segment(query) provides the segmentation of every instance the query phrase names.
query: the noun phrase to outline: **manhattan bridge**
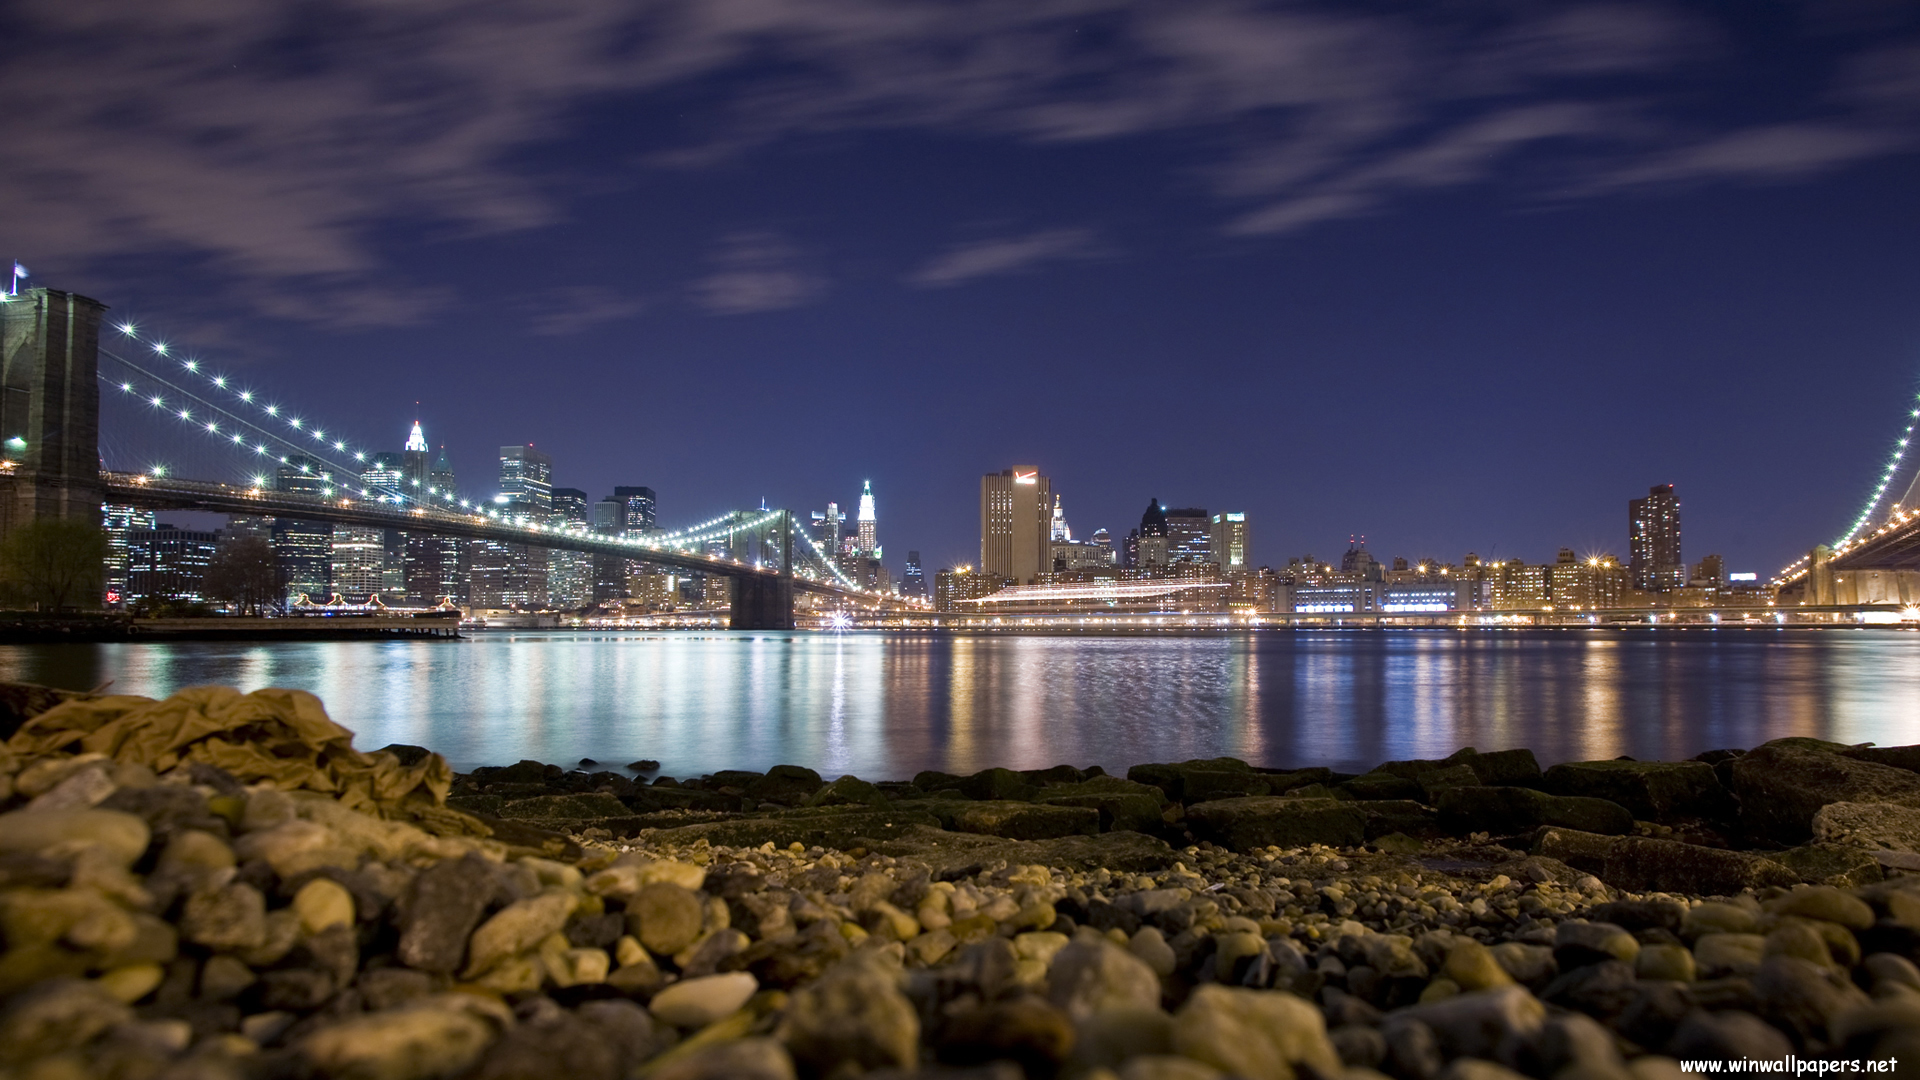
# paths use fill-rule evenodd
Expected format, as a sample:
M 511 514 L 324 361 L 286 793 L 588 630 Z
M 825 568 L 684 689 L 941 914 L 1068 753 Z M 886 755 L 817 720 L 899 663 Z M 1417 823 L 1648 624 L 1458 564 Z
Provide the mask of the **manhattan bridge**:
M 730 624 L 735 629 L 792 629 L 797 593 L 805 606 L 876 611 L 898 605 L 899 600 L 855 581 L 797 524 L 792 510 L 762 508 L 732 512 L 675 532 L 620 536 L 538 518 L 522 506 L 469 497 L 400 471 L 368 470 L 370 453 L 356 447 L 334 426 L 267 403 L 267 397 L 144 335 L 131 323 L 110 324 L 103 304 L 78 294 L 37 287 L 0 298 L 0 508 L 0 535 L 18 524 L 47 517 L 99 522 L 102 504 L 272 517 L 617 558 L 728 581 Z M 189 429 L 233 455 L 230 479 L 181 477 L 162 467 L 135 473 L 105 468 L 100 445 L 101 395 L 124 395 L 166 421 Z M 275 478 L 301 466 L 323 481 L 289 490 Z

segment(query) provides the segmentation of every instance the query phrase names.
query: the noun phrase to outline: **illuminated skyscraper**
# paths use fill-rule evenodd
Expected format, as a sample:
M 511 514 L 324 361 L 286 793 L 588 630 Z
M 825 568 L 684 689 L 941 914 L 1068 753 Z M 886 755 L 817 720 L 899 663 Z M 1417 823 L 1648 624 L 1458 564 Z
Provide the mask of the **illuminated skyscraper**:
M 1682 558 L 1679 504 L 1673 484 L 1652 486 L 1647 497 L 1630 500 L 1630 569 L 1633 587 L 1642 591 L 1662 592 L 1683 587 L 1686 583 L 1687 569 Z
M 1212 515 L 1212 532 L 1210 550 L 1210 558 L 1219 565 L 1224 573 L 1247 569 L 1250 565 L 1249 548 L 1249 531 L 1244 511 Z
M 583 552 L 552 550 L 549 554 L 548 586 L 553 605 L 565 608 L 578 608 L 593 602 L 594 586 L 593 556 Z M 554 488 L 552 492 L 552 524 L 585 534 L 588 530 L 588 497 L 585 491 L 572 488 Z
M 871 489 L 871 482 L 867 481 L 864 485 L 858 508 L 856 523 L 858 550 L 859 555 L 866 558 L 878 558 L 879 547 L 877 540 L 877 523 L 874 499 Z
M 120 504 L 103 504 L 103 525 L 107 539 L 109 552 L 105 562 L 105 602 L 110 606 L 122 606 L 129 597 L 129 533 L 134 530 L 151 530 L 155 528 L 154 512 Z
M 276 516 L 273 526 L 272 542 L 287 603 L 295 603 L 303 594 L 316 603 L 327 603 L 332 589 L 332 524 L 324 522 Z M 317 496 L 328 494 L 332 489 L 333 478 L 321 461 L 302 455 L 292 455 L 277 470 L 272 484 L 277 491 Z
M 1051 571 L 1050 532 L 1051 482 L 1033 467 L 1017 467 L 982 476 L 980 504 L 981 536 L 981 571 L 987 575 L 1012 580 L 1018 584 L 1031 584 L 1038 573 Z
M 1052 511 L 1050 537 L 1051 543 L 1069 543 L 1072 539 L 1071 531 L 1064 516 L 1060 496 L 1056 493 Z

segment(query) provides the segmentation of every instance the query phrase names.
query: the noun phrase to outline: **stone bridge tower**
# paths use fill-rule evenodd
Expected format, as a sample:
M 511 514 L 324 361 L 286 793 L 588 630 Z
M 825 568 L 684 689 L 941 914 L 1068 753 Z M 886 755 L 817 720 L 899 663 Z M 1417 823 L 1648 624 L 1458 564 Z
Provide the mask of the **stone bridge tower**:
M 101 522 L 102 486 L 100 478 L 99 428 L 98 337 L 105 306 L 89 297 L 36 287 L 0 303 L 0 458 L 11 465 L 0 465 L 0 538 L 19 525 L 45 517 Z

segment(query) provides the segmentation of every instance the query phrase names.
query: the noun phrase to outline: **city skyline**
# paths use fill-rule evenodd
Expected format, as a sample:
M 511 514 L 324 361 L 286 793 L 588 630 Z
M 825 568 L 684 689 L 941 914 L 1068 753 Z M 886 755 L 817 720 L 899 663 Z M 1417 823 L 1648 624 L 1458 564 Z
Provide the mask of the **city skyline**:
M 968 557 L 971 487 L 993 462 L 1035 461 L 1073 498 L 1076 521 L 1115 529 L 1155 492 L 1173 505 L 1244 508 L 1268 551 L 1312 550 L 1351 530 L 1403 551 L 1617 549 L 1616 494 L 1674 482 L 1689 493 L 1689 522 L 1737 564 L 1772 571 L 1845 531 L 1871 492 L 1920 374 L 1915 265 L 1920 11 L 1894 5 L 1594 5 L 1382 12 L 1329 4 L 1027 5 L 897 20 L 868 0 L 822 9 L 774 0 L 726 18 L 695 10 L 627 34 L 636 7 L 594 0 L 565 20 L 512 2 L 427 25 L 392 14 L 306 23 L 268 8 L 206 28 L 171 7 L 83 26 L 30 6 L 11 29 L 0 90 L 42 106 L 2 115 L 0 235 L 41 284 L 81 291 L 366 439 L 419 418 L 462 475 L 483 475 L 491 446 L 530 442 L 567 464 L 571 484 L 595 492 L 642 475 L 689 519 L 766 499 L 801 506 L 867 478 L 886 496 L 891 550 L 919 549 L 929 564 Z M 509 41 L 535 58 L 504 71 L 479 41 Z M 364 124 L 372 100 L 393 123 Z

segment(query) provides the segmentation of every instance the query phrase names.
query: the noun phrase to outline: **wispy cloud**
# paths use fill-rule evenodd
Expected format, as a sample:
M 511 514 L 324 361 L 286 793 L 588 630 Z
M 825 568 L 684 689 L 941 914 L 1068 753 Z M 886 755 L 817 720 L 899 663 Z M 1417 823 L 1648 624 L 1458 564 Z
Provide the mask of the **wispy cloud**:
M 1212 193 L 1228 231 L 1266 235 L 1383 208 L 1410 192 L 1529 176 L 1522 163 L 1552 157 L 1533 193 L 1542 198 L 1593 198 L 1621 188 L 1802 177 L 1914 148 L 1920 125 L 1920 38 L 1911 22 L 1822 40 L 1833 58 L 1824 91 L 1754 107 L 1729 73 L 1740 45 L 1702 8 L 1658 1 L 1405 7 L 1238 0 L 972 0 L 908 6 L 885 0 L 494 0 L 482 6 L 455 0 L 324 0 L 319 6 L 164 0 L 107 8 L 61 0 L 19 0 L 0 44 L 0 227 L 15 246 L 105 264 L 150 251 L 199 259 L 209 270 L 248 280 L 263 306 L 293 311 L 316 290 L 411 291 L 376 240 L 390 221 L 445 235 L 538 227 L 568 213 L 554 180 L 528 171 L 525 150 L 566 137 L 584 106 L 700 88 L 699 141 L 664 152 L 653 133 L 635 132 L 631 154 L 652 162 L 711 163 L 808 134 L 910 129 L 1032 144 L 1182 136 L 1184 146 L 1212 148 Z M 710 311 L 766 310 L 815 297 L 823 282 L 788 267 L 718 267 L 695 291 Z M 428 304 L 367 299 L 374 318 L 402 318 Z M 970 257 L 997 273 L 987 248 Z
M 802 267 L 799 252 L 778 234 L 763 232 L 741 232 L 726 237 L 711 258 L 717 269 L 693 283 L 693 301 L 710 314 L 737 315 L 760 313 L 803 306 L 823 296 L 827 286 L 825 278 Z
M 558 336 L 578 333 L 604 323 L 624 320 L 640 314 L 647 306 L 643 299 L 598 286 L 574 286 L 552 289 L 534 298 L 531 308 L 535 333 L 547 336 Z
M 1092 231 L 1081 229 L 1051 229 L 1018 236 L 985 239 L 959 245 L 936 257 L 909 277 L 912 283 L 928 287 L 953 286 L 975 278 L 1019 272 L 1049 262 L 1097 257 L 1099 253 Z

